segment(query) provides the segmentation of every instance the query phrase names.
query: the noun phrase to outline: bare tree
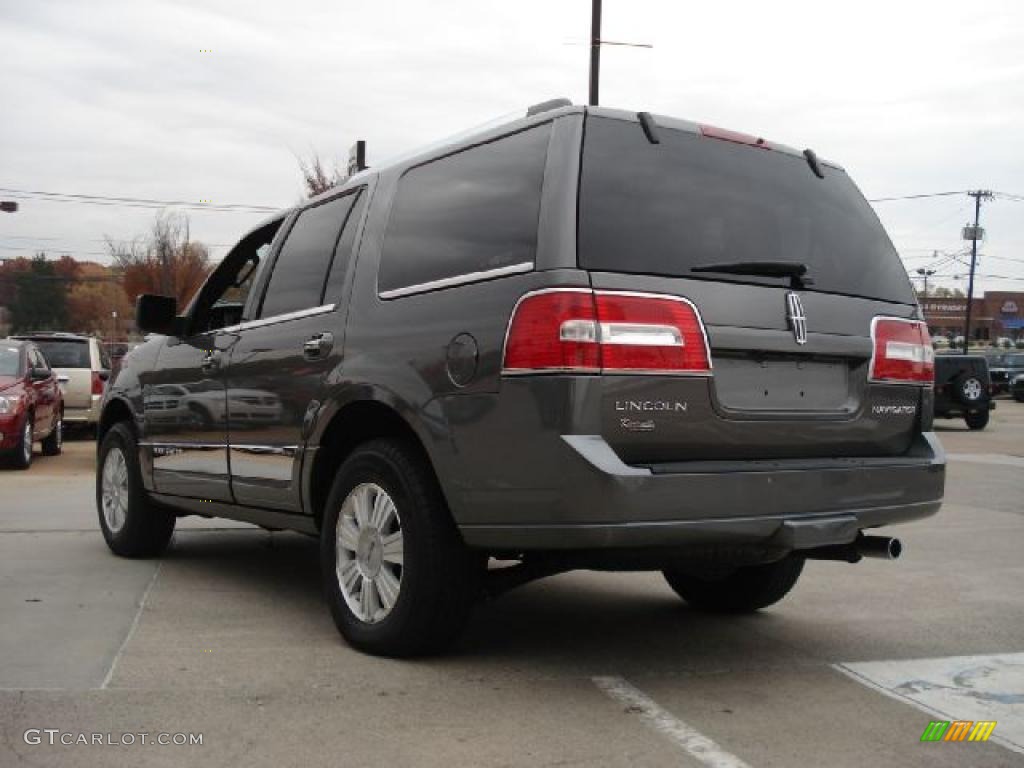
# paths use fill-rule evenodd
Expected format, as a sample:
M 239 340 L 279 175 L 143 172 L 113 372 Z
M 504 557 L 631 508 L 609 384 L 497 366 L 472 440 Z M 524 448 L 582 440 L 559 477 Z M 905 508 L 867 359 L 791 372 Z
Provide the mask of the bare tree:
M 327 168 L 317 152 L 313 152 L 309 160 L 297 158 L 298 163 L 308 197 L 313 197 L 339 185 L 348 177 L 339 167 Z

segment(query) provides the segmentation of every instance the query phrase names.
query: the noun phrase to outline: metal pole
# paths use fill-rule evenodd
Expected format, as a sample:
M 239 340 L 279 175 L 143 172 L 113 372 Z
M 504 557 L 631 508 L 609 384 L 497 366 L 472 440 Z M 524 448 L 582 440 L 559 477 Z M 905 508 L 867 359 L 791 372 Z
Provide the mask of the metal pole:
M 601 22 L 602 0 L 592 0 L 592 14 L 591 37 L 589 92 L 589 105 L 596 107 L 599 103 L 600 49 L 601 45 Z
M 972 249 L 967 300 L 963 348 L 964 354 L 968 354 L 970 338 L 974 280 L 977 254 L 977 243 L 980 214 L 981 200 L 984 193 L 981 190 L 967 193 L 975 198 L 975 210 L 974 229 L 972 233 Z

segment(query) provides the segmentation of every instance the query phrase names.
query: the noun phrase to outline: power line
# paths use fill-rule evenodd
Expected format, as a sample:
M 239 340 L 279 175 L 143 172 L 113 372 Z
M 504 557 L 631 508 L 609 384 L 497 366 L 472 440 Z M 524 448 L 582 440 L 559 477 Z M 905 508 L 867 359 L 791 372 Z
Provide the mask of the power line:
M 105 244 L 109 242 L 120 243 L 131 242 L 136 239 L 142 239 L 146 236 L 137 236 L 133 238 L 88 238 L 62 237 L 10 235 L 9 235 L 3 234 L 0 238 L 7 240 L 25 240 L 35 242 L 54 242 L 93 243 Z M 209 243 L 203 242 L 203 244 L 209 247 L 229 247 L 233 244 L 215 243 Z M 61 246 L 51 246 L 58 249 Z
M 178 207 L 193 210 L 208 210 L 222 212 L 274 212 L 280 210 L 280 207 L 235 203 L 202 203 L 194 201 L 166 200 L 144 198 L 91 195 L 75 193 L 64 193 L 8 188 L 0 188 L 0 192 L 8 196 L 23 199 L 31 199 L 48 202 L 71 202 L 98 205 L 148 208 Z
M 916 194 L 901 196 L 897 196 L 869 199 L 867 201 L 873 203 L 884 202 L 906 200 L 963 195 L 968 194 L 969 190 L 959 190 L 957 191 L 930 193 Z

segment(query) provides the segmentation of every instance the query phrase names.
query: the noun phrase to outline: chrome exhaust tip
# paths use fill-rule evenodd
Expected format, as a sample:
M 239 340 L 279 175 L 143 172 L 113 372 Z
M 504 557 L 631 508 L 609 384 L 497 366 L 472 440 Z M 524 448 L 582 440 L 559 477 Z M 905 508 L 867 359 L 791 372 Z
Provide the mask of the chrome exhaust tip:
M 889 560 L 896 560 L 902 555 L 903 547 L 902 542 L 897 538 L 877 536 L 870 536 L 859 533 L 853 542 L 845 544 L 831 545 L 816 548 L 797 553 L 808 559 L 841 561 L 855 563 L 866 557 Z
M 898 538 L 860 535 L 854 543 L 860 555 L 864 557 L 870 557 L 891 560 L 899 559 L 903 550 L 902 542 Z

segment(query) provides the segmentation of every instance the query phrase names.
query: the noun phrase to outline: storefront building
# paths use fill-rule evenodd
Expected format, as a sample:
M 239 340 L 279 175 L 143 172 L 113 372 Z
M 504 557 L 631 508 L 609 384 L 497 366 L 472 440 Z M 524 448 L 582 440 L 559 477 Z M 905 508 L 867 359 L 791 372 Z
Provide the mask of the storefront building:
M 994 341 L 1000 338 L 1008 338 L 1015 341 L 1024 337 L 1024 292 L 993 291 L 985 293 L 983 297 L 974 299 L 972 303 L 971 336 L 973 341 Z M 963 335 L 966 320 L 967 298 L 918 297 L 932 336 L 944 336 L 950 339 Z

